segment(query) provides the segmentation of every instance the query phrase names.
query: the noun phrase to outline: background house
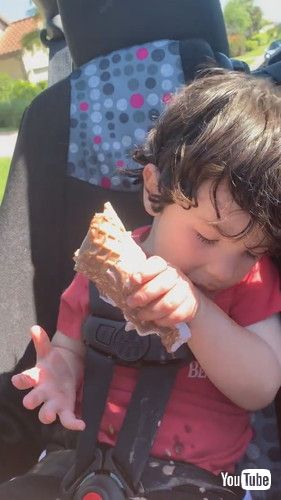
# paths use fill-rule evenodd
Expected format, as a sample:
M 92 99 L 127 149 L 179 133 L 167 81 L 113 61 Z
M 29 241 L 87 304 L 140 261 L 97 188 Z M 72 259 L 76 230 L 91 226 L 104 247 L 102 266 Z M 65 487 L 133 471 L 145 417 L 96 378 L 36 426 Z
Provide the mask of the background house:
M 9 23 L 0 16 L 0 73 L 4 73 L 16 79 L 27 80 L 33 83 L 36 83 L 43 80 L 47 80 L 48 76 L 48 51 L 41 45 L 35 44 L 28 48 L 23 46 L 22 40 L 27 35 L 39 30 L 39 20 L 35 17 L 30 17 Z

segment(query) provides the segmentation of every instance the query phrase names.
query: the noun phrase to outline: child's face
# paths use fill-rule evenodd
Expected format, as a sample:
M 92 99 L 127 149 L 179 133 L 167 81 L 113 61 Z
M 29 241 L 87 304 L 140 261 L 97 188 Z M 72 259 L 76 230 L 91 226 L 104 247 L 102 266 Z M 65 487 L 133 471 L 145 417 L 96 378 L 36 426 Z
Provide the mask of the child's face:
M 259 228 L 254 228 L 251 233 L 239 240 L 222 236 L 216 227 L 220 228 L 228 235 L 236 235 L 246 227 L 250 219 L 249 215 L 241 210 L 232 198 L 230 193 L 225 185 L 221 184 L 217 191 L 217 202 L 220 214 L 220 219 L 216 217 L 216 212 L 211 200 L 209 191 L 211 185 L 210 181 L 206 181 L 200 188 L 198 194 L 198 207 L 187 210 L 176 204 L 167 205 L 160 214 L 153 214 L 154 218 L 152 229 L 148 237 L 142 245 L 148 255 L 159 255 L 178 268 L 191 279 L 191 281 L 209 295 L 238 283 L 248 272 L 265 250 L 264 246 L 252 249 L 261 243 L 263 236 Z M 148 166 L 144 168 L 144 186 L 151 192 L 157 192 L 157 172 Z M 151 207 L 145 194 L 145 207 L 151 213 Z

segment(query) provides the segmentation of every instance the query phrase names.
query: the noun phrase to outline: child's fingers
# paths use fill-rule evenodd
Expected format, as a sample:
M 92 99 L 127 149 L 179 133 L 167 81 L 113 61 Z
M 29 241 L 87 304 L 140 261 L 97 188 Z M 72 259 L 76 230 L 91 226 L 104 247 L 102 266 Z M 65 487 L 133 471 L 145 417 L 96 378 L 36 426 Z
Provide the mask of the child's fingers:
M 23 403 L 24 407 L 30 410 L 32 410 L 39 406 L 46 400 L 46 396 L 44 392 L 41 388 L 38 387 L 30 391 L 23 399 Z
M 185 301 L 187 297 L 187 293 L 186 288 L 181 281 L 177 281 L 174 287 L 171 288 L 168 292 L 149 304 L 148 306 L 140 309 L 137 314 L 138 319 L 142 321 L 154 321 L 164 317 L 170 314 L 175 310 Z
M 139 307 L 143 307 L 148 304 L 152 301 L 161 296 L 167 293 L 170 289 L 174 287 L 177 282 L 179 278 L 179 274 L 175 268 L 169 266 L 161 272 L 151 279 L 140 288 L 133 293 L 128 296 L 127 300 L 127 304 L 132 308 Z
M 62 425 L 66 428 L 70 430 L 83 431 L 85 428 L 85 424 L 83 420 L 79 419 L 77 419 L 73 411 L 69 410 L 66 409 L 59 412 L 59 417 Z
M 142 269 L 138 269 L 140 270 L 132 276 L 132 281 L 136 283 L 136 284 L 140 284 L 144 283 L 148 281 L 158 274 L 168 268 L 168 263 L 162 258 L 158 256 L 150 256 L 144 263 Z
M 13 384 L 17 389 L 22 390 L 28 389 L 34 387 L 38 383 L 40 374 L 40 370 L 37 366 L 27 370 L 19 374 L 14 375 L 11 380 Z
M 49 424 L 53 423 L 56 419 L 57 418 L 58 410 L 57 404 L 53 401 L 46 401 L 42 406 L 39 411 L 38 416 L 40 421 L 44 424 Z
M 183 303 L 179 305 L 179 307 L 169 314 L 159 319 L 155 320 L 155 323 L 159 326 L 173 327 L 177 324 L 182 322 L 186 322 L 190 321 L 195 317 L 197 309 L 196 305 L 191 303 L 189 299 L 186 299 Z
M 31 333 L 32 339 L 33 340 L 37 355 L 38 359 L 46 357 L 49 353 L 51 348 L 51 342 L 47 334 L 44 329 L 37 325 L 33 325 L 31 329 Z

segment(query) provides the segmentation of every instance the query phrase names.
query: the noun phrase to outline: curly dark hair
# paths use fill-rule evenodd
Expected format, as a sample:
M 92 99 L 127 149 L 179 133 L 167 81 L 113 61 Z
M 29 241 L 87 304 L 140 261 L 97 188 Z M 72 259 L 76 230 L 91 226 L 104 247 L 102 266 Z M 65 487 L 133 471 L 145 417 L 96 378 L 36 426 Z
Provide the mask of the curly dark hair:
M 281 254 L 281 90 L 268 79 L 259 78 L 242 73 L 213 68 L 203 70 L 194 81 L 175 94 L 142 145 L 134 151 L 133 159 L 143 166 L 152 162 L 159 170 L 159 195 L 150 193 L 149 198 L 154 212 L 160 212 L 167 204 L 178 203 L 187 209 L 197 205 L 198 189 L 205 180 L 212 180 L 211 198 L 219 219 L 219 212 L 216 202 L 216 193 L 219 185 L 222 181 L 226 182 L 235 202 L 252 217 L 250 223 L 237 237 L 241 237 L 251 230 L 255 224 L 261 226 L 267 239 L 270 243 L 270 253 Z M 142 182 L 142 167 L 130 172 L 136 178 L 136 182 Z

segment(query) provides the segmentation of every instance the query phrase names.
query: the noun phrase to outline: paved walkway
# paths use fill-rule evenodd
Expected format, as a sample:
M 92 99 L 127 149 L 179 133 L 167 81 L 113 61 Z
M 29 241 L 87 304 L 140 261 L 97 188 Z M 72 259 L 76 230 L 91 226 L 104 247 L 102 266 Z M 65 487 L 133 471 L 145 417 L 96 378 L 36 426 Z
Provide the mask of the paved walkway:
M 0 130 L 0 157 L 12 157 L 17 137 L 18 133 L 17 131 L 5 132 L 1 132 Z

